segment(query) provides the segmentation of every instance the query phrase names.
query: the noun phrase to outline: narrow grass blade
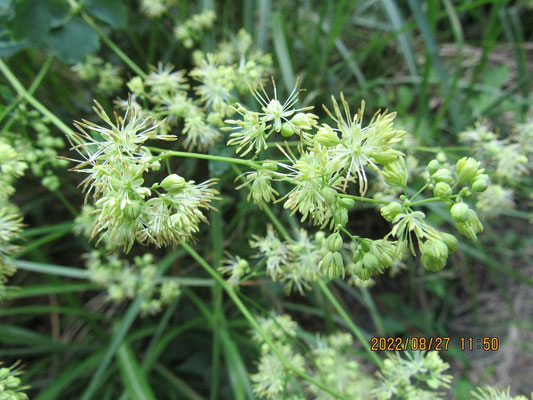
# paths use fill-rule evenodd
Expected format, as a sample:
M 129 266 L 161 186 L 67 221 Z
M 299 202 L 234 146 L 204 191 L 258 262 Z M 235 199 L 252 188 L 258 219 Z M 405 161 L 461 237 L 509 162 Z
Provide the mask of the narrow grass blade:
M 122 377 L 122 381 L 129 395 L 131 400 L 155 400 L 156 398 L 151 387 L 150 386 L 146 377 L 140 367 L 131 349 L 126 343 L 122 343 L 117 352 L 117 364 Z

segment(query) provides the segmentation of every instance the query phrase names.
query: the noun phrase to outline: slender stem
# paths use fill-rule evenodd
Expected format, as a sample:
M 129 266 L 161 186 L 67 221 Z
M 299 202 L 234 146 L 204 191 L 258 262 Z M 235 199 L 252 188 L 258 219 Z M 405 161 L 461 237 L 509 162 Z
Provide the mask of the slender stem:
M 49 70 L 56 56 L 50 55 L 46 60 L 42 66 L 34 80 L 28 89 L 28 93 L 33 94 L 37 89 L 40 85 L 45 76 Z M 18 98 L 12 103 L 7 107 L 3 111 L 0 116 L 0 122 L 25 99 L 19 94 Z M 9 128 L 11 119 L 5 126 L 2 130 L 2 132 Z
M 115 44 L 103 31 L 95 22 L 92 18 L 83 11 L 81 11 L 80 15 L 84 20 L 112 50 L 128 67 L 142 78 L 144 79 L 147 75 L 144 71 Z
M 337 194 L 338 197 L 352 198 L 352 199 L 360 201 L 372 203 L 377 204 L 382 204 L 387 205 L 391 202 L 388 201 L 375 199 L 358 196 L 343 194 Z
M 262 202 L 261 206 L 264 210 L 268 217 L 281 234 L 286 240 L 291 240 L 291 237 L 289 233 L 281 223 L 279 220 L 272 211 L 271 209 L 266 203 Z
M 426 185 L 424 185 L 412 196 L 410 200 L 412 201 L 414 199 L 428 187 L 429 183 L 429 181 L 424 184 Z
M 383 366 L 383 362 L 376 353 L 372 351 L 369 342 L 361 331 L 353 322 L 342 306 L 338 301 L 333 294 L 329 289 L 324 281 L 318 280 L 317 282 L 319 287 L 322 292 L 337 311 L 363 346 L 369 355 L 372 360 L 381 368 Z
M 433 197 L 431 198 L 425 199 L 420 201 L 409 204 L 409 206 L 415 206 L 431 202 L 436 201 L 440 201 L 443 199 L 439 197 Z
M 168 150 L 155 147 L 146 147 L 153 152 L 160 153 L 164 153 L 162 158 L 164 158 L 164 155 L 180 157 L 194 158 L 225 162 L 236 164 L 244 165 L 253 168 L 261 168 L 260 164 L 254 162 L 250 160 L 239 159 L 237 158 L 219 156 L 208 154 L 187 152 L 177 151 Z
M 20 82 L 13 74 L 9 68 L 1 58 L 0 60 L 0 72 L 5 76 L 8 81 L 19 95 L 21 96 L 37 110 L 46 117 L 59 129 L 68 136 L 74 138 L 74 131 L 63 122 L 54 114 L 49 110 L 26 90 Z
M 370 357 L 378 366 L 382 367 L 382 362 L 376 353 L 372 352 L 369 343 L 361 331 L 354 323 L 341 305 L 337 300 L 324 282 L 318 278 L 317 282 L 321 291 L 323 292 L 326 297 L 338 312 L 341 317 L 355 335 L 365 349 L 369 353 Z M 287 240 L 291 239 L 290 235 L 277 218 L 268 207 L 265 203 L 263 205 L 265 212 L 272 222 L 279 230 L 282 235 Z M 353 241 L 356 239 L 346 230 L 342 228 L 344 232 L 348 234 Z
M 297 375 L 329 394 L 337 398 L 344 398 L 343 396 L 337 393 L 329 387 L 324 384 L 293 365 L 281 352 L 268 335 L 263 330 L 244 304 L 235 292 L 219 274 L 188 244 L 184 242 L 181 242 L 182 247 L 219 283 L 242 313 L 245 318 L 280 360 L 284 367 L 290 370 Z

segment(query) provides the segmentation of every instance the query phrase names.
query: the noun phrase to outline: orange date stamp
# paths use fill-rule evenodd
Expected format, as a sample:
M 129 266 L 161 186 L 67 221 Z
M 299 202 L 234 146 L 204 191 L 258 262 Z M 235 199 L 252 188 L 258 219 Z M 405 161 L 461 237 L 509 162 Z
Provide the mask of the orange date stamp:
M 416 351 L 447 351 L 450 341 L 450 337 L 408 337 L 404 338 L 398 337 L 395 338 L 391 337 L 372 337 L 370 341 L 372 351 L 405 351 L 409 350 Z
M 451 339 L 450 337 L 372 337 L 370 341 L 371 349 L 373 351 L 448 351 Z M 482 337 L 478 338 L 470 337 L 460 337 L 453 340 L 457 342 L 456 345 L 461 351 L 473 351 L 477 350 L 488 351 L 497 351 L 499 348 L 499 337 Z

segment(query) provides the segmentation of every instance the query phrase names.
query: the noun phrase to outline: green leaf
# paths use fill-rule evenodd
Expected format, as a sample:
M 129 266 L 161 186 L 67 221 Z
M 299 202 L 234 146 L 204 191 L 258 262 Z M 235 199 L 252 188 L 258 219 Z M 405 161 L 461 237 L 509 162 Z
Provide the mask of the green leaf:
M 99 40 L 98 36 L 87 23 L 78 17 L 73 17 L 68 23 L 61 28 L 51 32 L 48 38 L 48 43 L 60 59 L 71 63 L 84 61 L 88 54 L 96 52 L 99 48 Z
M 9 22 L 8 26 L 16 40 L 28 39 L 34 43 L 42 43 L 43 39 L 47 36 L 52 20 L 52 15 L 47 1 L 35 0 L 25 0 L 16 2 L 15 12 L 13 20 Z
M 85 0 L 86 10 L 95 17 L 117 29 L 122 29 L 126 28 L 127 19 L 126 8 L 125 4 L 120 0 Z
M 18 42 L 12 41 L 1 41 L 0 44 L 0 57 L 8 57 L 21 50 L 25 48 L 29 45 L 29 42 L 25 41 Z

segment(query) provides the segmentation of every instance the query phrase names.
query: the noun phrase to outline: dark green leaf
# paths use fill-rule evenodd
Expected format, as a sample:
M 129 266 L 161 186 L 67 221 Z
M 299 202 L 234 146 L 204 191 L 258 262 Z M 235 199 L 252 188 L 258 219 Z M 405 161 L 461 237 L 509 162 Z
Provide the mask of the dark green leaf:
M 85 2 L 87 11 L 95 17 L 117 29 L 125 29 L 127 20 L 126 11 L 126 7 L 122 0 L 86 0 Z
M 87 55 L 98 50 L 99 46 L 99 40 L 98 36 L 87 23 L 78 17 L 74 17 L 65 25 L 61 28 L 52 32 L 49 36 L 48 43 L 55 52 L 59 58 L 67 62 L 80 62 L 84 61 Z
M 9 22 L 9 27 L 15 39 L 28 39 L 34 43 L 42 43 L 43 39 L 46 37 L 51 25 L 52 19 L 52 15 L 47 1 L 35 0 L 16 1 L 15 14 L 13 20 Z

